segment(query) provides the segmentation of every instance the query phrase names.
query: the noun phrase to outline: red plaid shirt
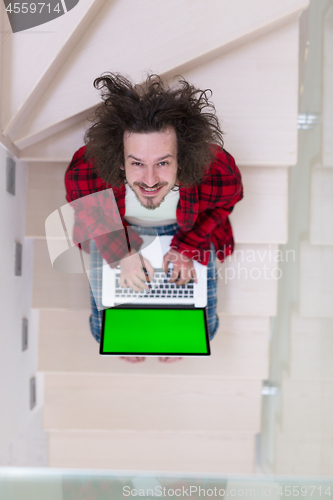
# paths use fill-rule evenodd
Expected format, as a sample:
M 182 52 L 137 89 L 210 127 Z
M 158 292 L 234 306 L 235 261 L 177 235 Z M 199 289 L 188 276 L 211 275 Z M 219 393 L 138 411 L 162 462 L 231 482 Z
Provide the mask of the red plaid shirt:
M 214 158 L 208 173 L 203 179 L 200 185 L 189 188 L 180 187 L 179 193 L 180 197 L 176 212 L 177 222 L 180 228 L 172 240 L 171 247 L 181 253 L 207 266 L 209 260 L 210 242 L 214 244 L 218 258 L 222 263 L 224 258 L 233 252 L 234 244 L 232 230 L 228 217 L 234 206 L 243 196 L 241 176 L 233 158 L 229 153 L 214 144 L 213 148 Z M 122 258 L 128 255 L 128 239 L 132 250 L 138 250 L 142 243 L 142 239 L 128 224 L 124 219 L 125 211 L 125 184 L 118 189 L 104 182 L 85 159 L 85 147 L 81 147 L 74 155 L 65 175 L 66 196 L 67 202 L 72 202 L 75 210 L 74 242 L 89 252 L 88 240 L 93 238 L 103 258 L 114 268 Z M 113 192 L 116 204 L 110 204 L 110 196 L 97 195 L 100 199 L 97 207 L 94 201 L 90 202 L 91 206 L 83 210 L 75 206 L 75 200 L 111 188 Z M 107 223 L 114 221 L 113 232 L 107 231 Z

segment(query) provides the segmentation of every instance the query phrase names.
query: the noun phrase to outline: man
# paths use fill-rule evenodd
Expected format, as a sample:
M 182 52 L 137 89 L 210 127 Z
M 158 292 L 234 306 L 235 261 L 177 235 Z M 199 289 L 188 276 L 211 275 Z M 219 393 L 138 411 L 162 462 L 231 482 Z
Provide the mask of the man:
M 152 279 L 154 271 L 151 264 L 136 253 L 142 242 L 140 234 L 173 235 L 171 248 L 164 258 L 163 264 L 166 271 L 169 262 L 173 262 L 173 272 L 170 282 L 180 285 L 196 279 L 193 263 L 194 259 L 208 266 L 208 327 L 210 340 L 215 334 L 219 324 L 216 309 L 217 278 L 216 273 L 216 255 L 221 262 L 232 253 L 234 245 L 231 227 L 228 218 L 234 206 L 243 197 L 240 173 L 232 156 L 223 149 L 223 137 L 214 107 L 208 100 L 208 91 L 198 90 L 182 78 L 171 88 L 158 76 L 150 75 L 143 86 L 134 85 L 121 75 L 109 73 L 95 79 L 94 87 L 102 90 L 103 103 L 96 110 L 92 125 L 85 135 L 86 146 L 76 152 L 66 172 L 65 181 L 68 203 L 85 196 L 112 188 L 122 224 L 126 231 L 126 239 L 122 235 L 125 231 L 104 234 L 99 233 L 101 216 L 111 220 L 114 210 L 95 206 L 84 213 L 77 211 L 74 239 L 91 254 L 92 268 L 98 269 L 103 258 L 113 267 L 120 261 L 121 273 L 120 285 L 138 291 L 148 288 L 143 265 Z M 92 334 L 99 342 L 101 325 L 100 296 L 100 276 L 96 276 L 97 300 L 91 293 L 92 313 L 90 320 Z M 160 361 L 171 361 L 173 358 L 164 358 Z M 145 358 L 137 358 L 132 361 L 140 361 Z M 89 249 L 85 242 L 90 239 Z

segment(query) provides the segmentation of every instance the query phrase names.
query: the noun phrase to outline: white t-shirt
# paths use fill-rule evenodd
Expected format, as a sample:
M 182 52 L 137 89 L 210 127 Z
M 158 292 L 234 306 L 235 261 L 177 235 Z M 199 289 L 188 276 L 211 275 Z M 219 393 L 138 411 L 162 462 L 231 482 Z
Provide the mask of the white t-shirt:
M 175 191 L 170 191 L 166 196 L 160 206 L 156 209 L 150 210 L 141 205 L 132 189 L 126 183 L 125 206 L 125 220 L 131 224 L 143 226 L 161 226 L 177 223 L 176 211 L 179 200 L 179 190 Z

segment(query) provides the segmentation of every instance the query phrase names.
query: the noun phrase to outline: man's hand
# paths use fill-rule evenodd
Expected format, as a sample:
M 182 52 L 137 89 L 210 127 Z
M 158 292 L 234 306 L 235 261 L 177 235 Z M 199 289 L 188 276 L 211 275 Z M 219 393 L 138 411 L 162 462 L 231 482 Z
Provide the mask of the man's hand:
M 145 290 L 143 289 L 149 290 L 149 286 L 145 283 L 147 279 L 143 269 L 143 264 L 147 271 L 150 279 L 152 281 L 154 277 L 154 269 L 151 265 L 149 261 L 142 257 L 137 253 L 129 256 L 122 260 L 120 266 L 121 269 L 120 284 L 123 288 L 129 287 L 138 292 Z
M 197 279 L 192 259 L 189 258 L 173 249 L 170 249 L 168 253 L 164 256 L 163 261 L 163 268 L 166 274 L 168 271 L 168 266 L 169 262 L 173 262 L 173 267 L 172 276 L 169 282 L 171 283 L 176 282 L 176 285 L 181 285 L 186 284 L 193 279 L 195 283 L 197 283 Z

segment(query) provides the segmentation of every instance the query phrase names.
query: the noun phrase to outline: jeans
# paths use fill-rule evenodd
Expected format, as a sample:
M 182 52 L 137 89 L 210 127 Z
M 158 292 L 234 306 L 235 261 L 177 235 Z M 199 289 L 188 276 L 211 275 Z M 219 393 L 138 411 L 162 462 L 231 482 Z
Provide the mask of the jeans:
M 102 258 L 93 239 L 90 244 L 90 260 L 91 264 L 90 279 L 90 293 L 92 312 L 90 319 L 90 326 L 91 332 L 98 343 L 100 339 L 102 320 L 102 305 L 101 301 L 102 295 Z M 216 258 L 215 247 L 211 243 L 210 259 L 207 268 L 207 302 L 206 311 L 207 315 L 209 339 L 212 340 L 215 335 L 219 325 L 219 320 L 216 312 L 217 302 L 217 281 Z M 133 229 L 140 235 L 174 235 L 179 229 L 178 223 L 169 225 L 154 227 L 145 227 L 132 225 Z M 96 300 L 99 306 L 99 310 L 96 305 Z M 93 286 L 94 294 L 92 291 Z

